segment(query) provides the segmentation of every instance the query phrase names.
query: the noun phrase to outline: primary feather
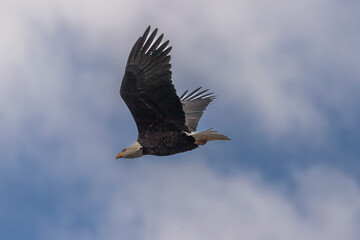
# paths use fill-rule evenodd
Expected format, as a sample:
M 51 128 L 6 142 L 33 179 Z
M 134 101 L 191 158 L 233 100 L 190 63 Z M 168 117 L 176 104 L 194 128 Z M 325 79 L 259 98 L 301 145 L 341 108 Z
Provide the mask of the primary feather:
M 196 131 L 198 124 L 199 121 L 210 102 L 214 100 L 216 97 L 212 94 L 214 93 L 207 93 L 208 89 L 198 92 L 202 88 L 201 87 L 196 89 L 192 92 L 191 93 L 186 95 L 187 91 L 180 97 L 183 109 L 185 113 L 185 124 L 191 132 L 192 132 Z

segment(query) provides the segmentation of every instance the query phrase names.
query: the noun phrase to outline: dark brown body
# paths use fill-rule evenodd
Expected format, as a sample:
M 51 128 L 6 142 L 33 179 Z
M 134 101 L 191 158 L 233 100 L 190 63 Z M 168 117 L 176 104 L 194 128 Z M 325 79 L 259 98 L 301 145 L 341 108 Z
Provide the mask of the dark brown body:
M 139 143 L 143 146 L 143 155 L 149 155 L 164 156 L 171 155 L 187 151 L 192 150 L 198 147 L 198 145 L 194 143 L 195 141 L 194 137 L 189 136 L 185 133 L 176 131 L 172 131 L 168 132 L 156 132 L 152 133 L 148 131 L 143 138 L 138 139 Z

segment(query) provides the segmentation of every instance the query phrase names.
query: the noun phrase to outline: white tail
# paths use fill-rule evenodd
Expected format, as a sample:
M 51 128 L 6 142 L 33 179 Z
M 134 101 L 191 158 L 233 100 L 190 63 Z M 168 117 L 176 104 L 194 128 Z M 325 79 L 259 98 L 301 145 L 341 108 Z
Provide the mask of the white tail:
M 193 136 L 195 139 L 195 144 L 202 145 L 206 144 L 208 142 L 206 141 L 223 140 L 230 140 L 227 136 L 220 134 L 212 128 L 198 133 L 192 133 L 191 136 Z

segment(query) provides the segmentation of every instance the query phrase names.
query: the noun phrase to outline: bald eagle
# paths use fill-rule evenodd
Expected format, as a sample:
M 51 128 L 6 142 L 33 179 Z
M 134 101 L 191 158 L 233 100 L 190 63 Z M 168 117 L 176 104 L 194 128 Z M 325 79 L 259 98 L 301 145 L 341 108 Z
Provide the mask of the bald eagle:
M 197 148 L 199 145 L 203 145 L 212 140 L 231 140 L 213 129 L 209 129 L 199 133 L 195 133 L 199 121 L 209 103 L 215 99 L 214 94 L 200 88 L 198 88 L 188 94 L 188 90 L 179 97 L 177 94 L 171 79 L 170 51 L 172 47 L 168 47 L 169 41 L 162 42 L 163 33 L 154 41 L 158 31 L 156 28 L 149 36 L 150 26 L 136 42 L 130 52 L 120 90 L 120 94 L 130 111 L 136 123 L 138 130 L 138 137 L 136 142 L 116 155 L 116 159 L 121 158 L 135 158 L 147 155 L 165 156 L 187 151 Z

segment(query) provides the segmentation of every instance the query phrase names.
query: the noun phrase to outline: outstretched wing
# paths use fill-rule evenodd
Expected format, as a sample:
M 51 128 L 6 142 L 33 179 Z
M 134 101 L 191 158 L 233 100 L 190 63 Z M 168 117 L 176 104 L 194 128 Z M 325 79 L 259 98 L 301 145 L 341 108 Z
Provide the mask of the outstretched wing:
M 156 28 L 149 37 L 150 25 L 141 37 L 137 40 L 130 53 L 120 90 L 120 94 L 128 107 L 138 127 L 139 135 L 143 135 L 147 129 L 154 128 L 161 129 L 165 131 L 189 131 L 185 124 L 185 114 L 182 108 L 182 105 L 171 80 L 171 74 L 170 55 L 171 47 L 167 47 L 169 40 L 160 45 L 163 37 L 163 34 L 154 41 L 157 32 Z
M 214 100 L 216 97 L 212 94 L 214 93 L 207 93 L 208 89 L 200 91 L 202 87 L 199 87 L 192 92 L 188 94 L 187 95 L 188 90 L 183 93 L 181 97 L 180 97 L 184 112 L 185 112 L 185 124 L 191 132 L 192 132 L 196 131 L 198 124 L 199 121 L 210 102 Z

